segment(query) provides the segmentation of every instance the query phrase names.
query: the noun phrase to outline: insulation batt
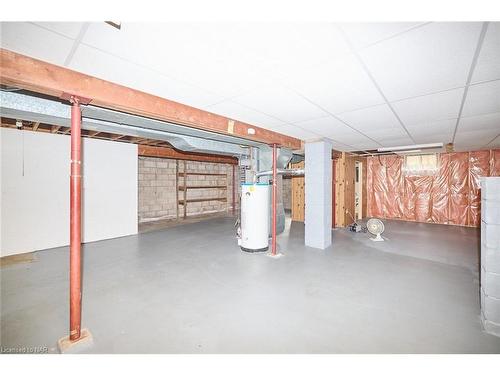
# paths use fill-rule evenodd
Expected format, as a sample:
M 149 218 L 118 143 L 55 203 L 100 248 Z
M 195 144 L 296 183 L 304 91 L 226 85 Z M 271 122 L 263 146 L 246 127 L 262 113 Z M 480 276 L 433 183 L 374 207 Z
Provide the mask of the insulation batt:
M 500 176 L 500 149 L 465 152 L 445 153 L 439 154 L 439 170 L 433 175 L 419 176 L 405 175 L 403 169 L 404 157 L 396 155 L 375 156 L 367 158 L 367 196 L 368 216 L 381 218 L 433 223 L 450 224 L 476 227 L 480 226 L 480 204 L 481 200 L 480 183 L 480 178 L 490 176 Z

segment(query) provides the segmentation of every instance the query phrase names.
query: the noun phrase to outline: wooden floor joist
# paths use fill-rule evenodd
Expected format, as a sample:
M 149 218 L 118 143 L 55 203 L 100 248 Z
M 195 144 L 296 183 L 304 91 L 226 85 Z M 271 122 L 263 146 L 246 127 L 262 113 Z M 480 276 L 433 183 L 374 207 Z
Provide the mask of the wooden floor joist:
M 269 144 L 275 143 L 296 150 L 302 148 L 302 141 L 292 137 L 238 121 L 186 105 L 133 89 L 39 60 L 4 49 L 0 49 L 0 83 L 7 86 L 19 88 L 42 94 L 60 98 L 69 95 L 73 95 L 90 99 L 92 104 L 107 108 L 112 109 L 165 121 L 170 121 L 181 125 L 243 138 Z
M 167 158 L 181 160 L 201 161 L 205 162 L 218 163 L 233 164 L 238 165 L 238 159 L 234 157 L 227 156 L 221 155 L 216 155 L 196 153 L 187 153 L 178 151 L 172 148 L 161 147 L 157 147 L 138 144 L 138 152 L 139 156 L 157 157 L 162 158 Z

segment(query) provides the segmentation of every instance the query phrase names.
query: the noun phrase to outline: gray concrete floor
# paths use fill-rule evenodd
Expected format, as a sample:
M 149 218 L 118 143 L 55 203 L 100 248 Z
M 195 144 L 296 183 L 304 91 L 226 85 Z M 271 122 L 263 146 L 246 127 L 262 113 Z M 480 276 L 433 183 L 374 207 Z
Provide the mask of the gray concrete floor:
M 92 330 L 95 343 L 88 353 L 491 353 L 500 353 L 500 338 L 486 334 L 480 329 L 477 260 L 477 229 L 398 222 L 386 222 L 386 243 L 373 243 L 367 234 L 355 234 L 343 229 L 334 230 L 334 246 L 326 250 L 307 248 L 303 245 L 304 226 L 300 223 L 287 223 L 287 231 L 278 238 L 283 257 L 275 259 L 265 254 L 250 254 L 239 251 L 234 237 L 233 218 L 218 218 L 207 221 L 184 225 L 138 235 L 86 244 L 84 250 L 83 326 Z M 4 266 L 1 271 L 1 343 L 2 347 L 47 346 L 54 353 L 57 339 L 68 333 L 68 247 L 38 252 L 35 262 Z

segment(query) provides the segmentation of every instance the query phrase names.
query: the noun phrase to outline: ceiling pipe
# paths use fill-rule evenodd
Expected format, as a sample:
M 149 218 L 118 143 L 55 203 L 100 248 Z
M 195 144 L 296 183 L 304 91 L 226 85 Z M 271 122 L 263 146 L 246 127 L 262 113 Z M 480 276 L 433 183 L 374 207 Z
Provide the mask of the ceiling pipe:
M 305 174 L 304 169 L 277 169 L 277 175 L 278 175 L 301 176 Z M 264 171 L 259 172 L 254 175 L 254 183 L 258 182 L 258 179 L 263 176 L 268 176 L 273 175 L 274 172 L 272 168 L 272 170 Z
M 438 148 L 442 148 L 444 143 L 440 142 L 438 143 L 419 144 L 411 145 L 399 146 L 378 148 L 377 151 L 380 152 L 395 151 L 412 150 L 421 149 Z

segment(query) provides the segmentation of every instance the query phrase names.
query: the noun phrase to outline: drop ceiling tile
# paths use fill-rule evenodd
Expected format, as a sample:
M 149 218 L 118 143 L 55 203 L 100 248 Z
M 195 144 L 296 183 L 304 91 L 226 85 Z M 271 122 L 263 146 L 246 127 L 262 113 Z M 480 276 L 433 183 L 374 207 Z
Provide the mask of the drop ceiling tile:
M 203 89 L 216 93 L 226 98 L 230 98 L 242 95 L 257 88 L 269 84 L 271 80 L 266 76 L 235 65 L 233 61 L 230 60 L 218 63 L 205 63 L 201 64 L 189 71 L 185 70 L 182 74 L 173 75 L 178 79 L 192 84 Z
M 371 23 L 343 23 L 338 25 L 343 29 L 353 46 L 357 49 L 363 48 L 369 45 L 390 37 L 421 24 L 417 22 L 390 22 L 386 23 L 382 22 L 377 22 Z
M 135 89 L 195 107 L 202 107 L 222 101 L 223 97 L 210 93 L 158 74 L 131 63 L 85 45 L 80 45 L 76 51 L 71 63 L 70 68 L 84 73 Z
M 332 132 L 339 132 L 343 133 L 348 132 L 355 132 L 343 123 L 331 116 L 327 116 L 325 117 L 309 120 L 298 122 L 294 124 L 304 129 L 323 135 L 332 134 Z
M 500 22 L 489 22 L 488 28 L 478 59 L 472 78 L 472 83 L 477 82 L 498 79 L 500 79 Z
M 159 70 L 163 73 L 170 72 L 174 75 L 178 70 L 182 72 L 184 65 L 190 68 L 196 65 L 202 65 L 203 60 L 213 58 L 208 41 L 208 35 L 202 26 L 194 23 L 150 23 L 124 22 L 120 31 L 104 23 L 91 23 L 83 39 L 83 43 L 124 59 L 150 68 Z
M 411 142 L 411 140 L 406 132 L 403 128 L 396 128 L 392 129 L 382 129 L 378 130 L 374 129 L 363 133 L 367 136 L 377 141 L 387 140 L 394 139 L 400 139 L 404 138 Z
M 284 122 L 263 114 L 231 101 L 224 101 L 204 108 L 210 112 L 211 112 L 225 116 L 239 121 L 273 130 L 277 127 L 284 125 Z
M 270 23 L 249 24 L 252 31 L 243 37 L 237 37 L 236 42 L 241 45 L 250 56 L 263 71 L 274 74 L 301 74 L 303 69 L 315 66 L 325 62 L 332 62 L 341 56 L 349 53 L 349 47 L 341 34 L 334 24 L 319 22 L 315 23 L 305 22 L 283 23 L 282 22 Z
M 393 137 L 395 138 L 389 137 L 381 139 L 378 139 L 379 143 L 384 147 L 393 147 L 409 145 L 413 145 L 415 143 L 407 136 L 405 137 Z
M 348 150 L 350 151 L 354 151 L 371 150 L 376 149 L 380 147 L 381 146 L 374 142 L 364 142 L 360 143 L 356 143 L 349 145 L 352 147 Z
M 243 94 L 256 87 L 270 83 L 271 75 L 290 66 L 300 73 L 304 68 L 332 58 L 335 49 L 333 45 L 335 37 L 330 37 L 336 30 L 329 24 L 275 23 L 140 23 L 124 23 L 119 33 L 100 23 L 91 25 L 84 38 L 85 43 L 130 61 L 158 71 L 168 76 L 219 94 L 227 98 Z
M 456 119 L 448 119 L 439 121 L 423 123 L 407 127 L 408 130 L 417 143 L 429 143 L 440 142 L 444 138 L 446 139 L 446 143 L 451 141 L 455 127 L 456 123 Z M 434 141 L 431 139 L 437 139 Z
M 455 139 L 455 149 L 459 148 L 469 150 L 473 150 L 485 147 L 488 144 L 496 137 L 499 133 L 498 129 L 493 130 L 477 130 L 459 131 Z
M 410 126 L 430 122 L 434 122 L 458 117 L 460 107 L 464 90 L 461 88 L 428 95 L 421 96 L 391 103 L 396 112 L 406 126 Z
M 355 132 L 350 133 L 348 132 L 331 132 L 333 133 L 327 135 L 326 137 L 334 140 L 341 143 L 350 145 L 364 143 L 371 143 L 378 144 L 379 147 L 381 145 L 377 143 L 377 142 Z
M 467 117 L 462 117 L 460 120 L 457 132 L 457 135 L 463 132 L 468 131 L 482 131 L 487 132 L 491 130 L 500 133 L 500 112 L 489 114 Z
M 433 132 L 438 131 L 438 132 L 443 131 L 453 130 L 455 126 L 456 122 L 456 118 L 451 118 L 453 119 L 448 119 L 430 122 L 426 122 L 415 124 L 411 124 L 406 127 L 417 134 L 421 133 L 429 133 Z
M 377 131 L 384 129 L 400 129 L 401 127 L 397 119 L 387 105 L 384 104 L 339 114 L 337 116 L 348 124 L 362 132 Z
M 248 90 L 266 81 L 260 77 L 251 61 L 242 54 L 237 44 L 233 45 L 229 44 L 227 35 L 231 25 L 200 23 L 132 23 L 122 23 L 122 30 L 117 30 L 102 23 L 95 23 L 91 24 L 83 40 L 85 44 L 96 48 L 169 77 L 227 97 L 235 95 Z M 228 33 L 232 37 L 237 41 L 235 36 Z
M 303 129 L 311 131 L 316 133 L 323 137 L 331 139 L 341 143 L 346 144 L 365 142 L 371 142 L 373 141 L 356 130 L 351 128 L 340 121 L 330 116 L 301 122 L 295 124 Z
M 317 104 L 334 114 L 378 104 L 384 103 L 384 100 L 368 76 L 353 55 L 349 54 L 308 70 L 303 70 L 293 75 L 284 76 L 280 79 L 284 84 L 289 86 Z
M 352 149 L 353 147 L 350 145 L 340 143 L 330 138 L 325 138 L 327 139 L 331 142 L 333 150 L 340 151 L 348 151 Z
M 273 130 L 279 133 L 294 137 L 305 141 L 310 140 L 321 138 L 321 136 L 315 133 L 290 124 L 287 124 L 274 128 Z
M 500 133 L 497 137 L 487 144 L 484 146 L 492 149 L 496 148 L 500 148 Z
M 493 81 L 470 86 L 467 95 L 462 114 L 462 116 L 470 116 L 491 113 L 500 112 L 500 80 Z
M 71 50 L 74 41 L 70 39 L 57 34 L 30 23 L 24 22 L 1 22 L 1 33 L 0 44 L 2 48 L 15 52 L 46 61 L 53 64 L 62 65 Z
M 283 121 L 291 123 L 317 118 L 323 117 L 327 114 L 320 109 L 292 91 L 284 88 L 278 85 L 269 85 L 252 91 L 244 95 L 233 98 L 234 102 L 244 105 L 261 112 L 275 117 Z
M 451 142 L 453 136 L 453 132 L 444 132 L 446 133 L 442 133 L 426 134 L 413 136 L 414 139 L 417 144 L 428 143 L 436 143 L 441 142 L 444 144 Z
M 40 26 L 38 27 L 44 28 L 72 39 L 76 39 L 84 23 L 80 22 L 34 22 L 34 24 Z
M 462 22 L 444 22 L 442 23 L 432 23 L 405 33 L 367 48 L 360 52 L 361 57 L 386 96 L 391 101 L 444 90 L 465 85 L 480 31 L 482 23 Z

